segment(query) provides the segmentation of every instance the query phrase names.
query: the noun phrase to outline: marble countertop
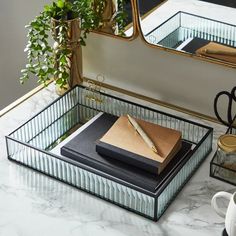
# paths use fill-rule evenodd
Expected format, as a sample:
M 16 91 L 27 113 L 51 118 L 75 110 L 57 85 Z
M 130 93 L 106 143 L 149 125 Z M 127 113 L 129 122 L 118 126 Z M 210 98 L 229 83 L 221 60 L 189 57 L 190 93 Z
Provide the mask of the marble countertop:
M 146 17 L 141 21 L 141 25 L 144 36 L 145 35 L 167 20 L 180 11 L 185 12 L 199 16 L 208 18 L 222 22 L 235 25 L 236 23 L 236 9 L 234 8 L 227 7 L 220 5 L 202 1 L 196 0 L 168 0 L 161 5 L 154 11 Z
M 196 118 L 146 102 L 138 100 L 133 98 L 134 101 L 149 106 L 214 127 L 214 135 L 213 150 L 194 175 L 171 204 L 158 222 L 154 222 L 118 207 L 103 200 L 97 198 L 51 178 L 27 168 L 8 161 L 7 157 L 4 137 L 56 98 L 53 85 L 51 85 L 36 94 L 0 118 L 0 232 L 0 236 L 45 236 L 49 235 L 66 236 L 88 236 L 92 235 L 101 236 L 122 236 L 126 235 L 145 236 L 157 235 L 164 236 L 215 236 L 220 235 L 224 227 L 224 220 L 215 214 L 210 205 L 211 198 L 216 192 L 224 190 L 230 192 L 235 192 L 235 186 L 227 184 L 213 178 L 209 177 L 209 170 L 210 162 L 215 151 L 217 137 L 226 131 L 223 126 Z M 130 98 L 122 94 L 124 98 Z

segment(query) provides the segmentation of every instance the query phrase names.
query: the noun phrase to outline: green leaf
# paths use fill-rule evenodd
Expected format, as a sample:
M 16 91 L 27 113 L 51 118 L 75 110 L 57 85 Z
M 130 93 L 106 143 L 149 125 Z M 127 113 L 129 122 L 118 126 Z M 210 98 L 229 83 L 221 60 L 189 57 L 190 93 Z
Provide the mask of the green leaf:
M 65 3 L 63 0 L 58 0 L 56 4 L 57 6 L 58 7 L 62 9 L 63 7 L 64 9 Z
M 40 25 L 38 21 L 32 21 L 30 25 L 31 27 L 35 29 L 39 29 L 40 27 Z
M 58 78 L 57 80 L 56 78 L 56 84 L 60 85 L 63 81 L 63 79 L 62 78 Z
M 47 73 L 52 74 L 53 74 L 54 70 L 53 68 L 48 68 Z
M 47 5 L 44 6 L 44 11 L 47 12 L 51 11 L 51 6 Z
M 27 69 L 23 69 L 22 68 L 21 73 L 24 73 L 28 71 Z
M 69 75 L 69 72 L 68 74 L 65 70 L 62 74 L 62 78 L 67 79 L 68 79 Z
M 67 63 L 66 57 L 63 55 L 60 57 L 60 61 L 62 64 Z

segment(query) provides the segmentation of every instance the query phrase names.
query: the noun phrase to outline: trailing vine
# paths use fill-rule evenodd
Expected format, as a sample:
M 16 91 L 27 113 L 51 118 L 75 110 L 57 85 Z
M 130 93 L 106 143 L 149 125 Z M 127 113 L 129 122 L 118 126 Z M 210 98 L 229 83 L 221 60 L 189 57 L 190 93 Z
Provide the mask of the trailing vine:
M 25 49 L 28 61 L 24 69 L 21 70 L 22 75 L 19 82 L 23 83 L 29 79 L 33 75 L 37 78 L 39 83 L 46 85 L 48 81 L 54 78 L 56 83 L 62 88 L 66 86 L 70 79 L 70 64 L 71 50 L 68 46 L 68 21 L 79 18 L 80 23 L 79 27 L 82 32 L 78 43 L 84 47 L 88 32 L 100 27 L 102 19 L 102 15 L 106 1 L 113 1 L 111 0 L 57 0 L 52 2 L 52 4 L 45 6 L 43 11 L 25 27 L 28 29 L 28 42 Z M 118 0 L 118 11 L 115 16 L 114 20 L 120 29 L 120 34 L 123 34 L 123 31 L 125 23 L 126 13 L 123 12 L 125 0 Z M 53 47 L 52 38 L 56 41 L 56 46 Z M 52 28 L 52 19 L 57 22 Z

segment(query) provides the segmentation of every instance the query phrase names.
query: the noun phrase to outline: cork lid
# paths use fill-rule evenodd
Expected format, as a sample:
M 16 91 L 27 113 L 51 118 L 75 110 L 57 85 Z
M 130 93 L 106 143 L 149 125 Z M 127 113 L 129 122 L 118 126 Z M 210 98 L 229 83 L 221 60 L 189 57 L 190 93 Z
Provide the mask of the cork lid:
M 224 134 L 226 135 L 221 135 L 218 140 L 218 146 L 224 151 L 230 153 L 235 152 L 236 154 L 236 135 L 228 134 Z

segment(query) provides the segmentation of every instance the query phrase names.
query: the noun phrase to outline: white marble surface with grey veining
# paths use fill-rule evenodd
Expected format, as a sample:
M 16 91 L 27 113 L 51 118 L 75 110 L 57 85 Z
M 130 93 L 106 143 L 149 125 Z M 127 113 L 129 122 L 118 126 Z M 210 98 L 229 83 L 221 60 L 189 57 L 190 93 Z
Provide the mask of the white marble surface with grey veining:
M 140 103 L 144 104 L 176 114 L 214 127 L 214 136 L 213 151 L 204 162 L 172 203 L 158 222 L 154 222 L 118 207 L 103 200 L 97 198 L 51 178 L 27 168 L 18 165 L 7 160 L 4 136 L 8 134 L 49 103 L 56 97 L 52 86 L 41 91 L 5 115 L 0 118 L 0 229 L 0 236 L 95 236 L 153 236 L 157 235 L 164 236 L 220 236 L 224 225 L 223 219 L 217 216 L 210 206 L 210 201 L 213 195 L 218 191 L 224 190 L 231 192 L 235 192 L 235 187 L 215 179 L 209 177 L 209 164 L 214 152 L 216 143 L 216 138 L 221 134 L 225 132 L 225 128 L 220 125 L 199 119 L 142 101 L 134 99 Z
M 197 0 L 167 0 L 154 11 L 143 19 L 141 19 L 141 26 L 144 36 L 148 33 L 180 11 L 196 15 L 202 17 L 204 17 L 226 23 L 236 25 L 236 9 L 208 2 L 201 1 Z

